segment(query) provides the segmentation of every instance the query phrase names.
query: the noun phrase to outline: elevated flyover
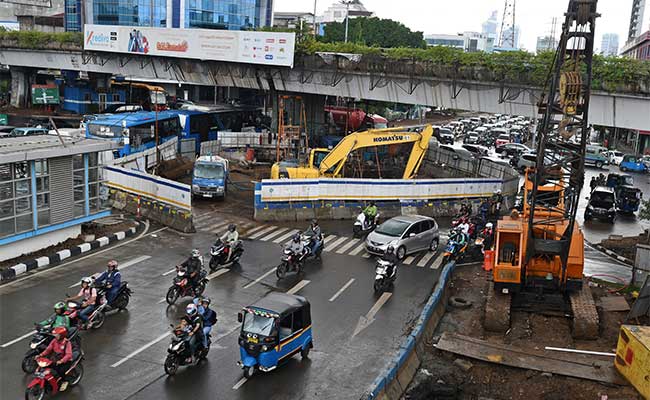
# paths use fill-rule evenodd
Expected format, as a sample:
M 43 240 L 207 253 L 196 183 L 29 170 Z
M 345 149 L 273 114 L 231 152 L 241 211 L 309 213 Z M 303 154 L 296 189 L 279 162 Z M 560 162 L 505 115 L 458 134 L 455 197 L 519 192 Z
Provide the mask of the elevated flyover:
M 298 55 L 294 69 L 232 63 L 111 53 L 82 51 L 78 49 L 32 50 L 5 47 L 0 47 L 0 63 L 14 67 L 53 68 L 124 76 L 133 80 L 231 87 L 336 96 L 408 104 L 435 106 L 482 112 L 535 116 L 541 89 L 532 83 L 526 73 L 499 77 L 493 72 L 474 67 L 448 66 L 405 60 L 389 60 L 358 55 L 322 53 L 315 55 Z M 650 126 L 650 77 L 631 88 L 617 87 L 615 91 L 593 90 L 589 123 L 612 127 L 647 130 Z

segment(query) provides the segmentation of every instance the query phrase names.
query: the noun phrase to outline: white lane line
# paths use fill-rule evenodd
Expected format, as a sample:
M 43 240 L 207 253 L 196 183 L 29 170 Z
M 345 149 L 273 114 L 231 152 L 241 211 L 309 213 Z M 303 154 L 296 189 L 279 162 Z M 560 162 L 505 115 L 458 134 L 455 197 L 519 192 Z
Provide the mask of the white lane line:
M 164 298 L 160 300 L 156 303 L 159 304 L 166 302 L 166 298 Z
M 413 256 L 409 256 L 405 259 L 404 259 L 402 263 L 405 264 L 410 265 L 415 259 L 415 257 Z
M 207 219 L 208 219 L 214 215 L 211 213 L 207 213 L 205 214 L 197 215 L 195 219 L 194 217 L 194 222 L 198 222 L 203 221 Z
M 259 239 L 259 240 L 264 241 L 268 241 L 270 240 L 279 234 L 280 234 L 288 230 L 290 228 L 281 228 L 277 230 L 276 230 L 265 236 Z
M 347 240 L 350 240 L 346 237 L 340 237 L 340 238 L 326 246 L 323 250 L 327 252 L 329 252 L 342 243 Z
M 256 281 L 251 282 L 243 287 L 245 289 L 249 288 L 253 286 L 258 283 L 271 274 L 275 272 L 276 268 L 277 267 L 273 267 L 273 268 L 255 280 Z
M 162 340 L 171 335 L 171 331 L 159 336 L 150 342 L 136 350 L 120 360 L 110 366 L 113 368 L 115 368 L 142 352 Z
M 258 231 L 267 227 L 267 225 L 261 225 L 243 232 L 241 236 L 244 236 L 252 234 Z
M 286 240 L 290 237 L 299 232 L 299 230 L 297 229 L 293 229 L 277 238 L 272 241 L 275 243 L 281 243 Z
M 355 280 L 354 278 L 351 278 L 348 282 L 335 293 L 329 300 L 329 302 L 332 302 L 350 286 Z
M 160 275 L 162 276 L 166 276 L 174 272 L 176 272 L 176 268 L 172 269 Z
M 428 251 L 421 259 L 418 263 L 417 266 L 420 267 L 425 267 L 427 263 L 431 260 L 432 257 L 436 255 L 436 254 L 437 253 Z
M 294 294 L 296 293 L 310 283 L 310 281 L 308 280 L 302 280 L 286 292 L 288 294 Z
M 443 252 L 440 252 L 440 253 L 433 262 L 430 267 L 430 269 L 436 269 L 440 268 L 441 265 L 440 265 L 442 257 L 443 257 Z
M 251 239 L 256 239 L 278 228 L 277 226 L 269 226 L 257 232 L 252 235 L 248 235 L 248 238 Z
M 352 251 L 349 254 L 354 256 L 355 255 L 359 254 L 361 251 L 365 250 L 365 243 L 363 242 Z
M 359 240 L 360 239 L 351 239 L 351 240 L 336 251 L 337 254 L 342 254 L 356 244 Z
M 226 268 L 222 268 L 207 276 L 206 278 L 210 280 L 211 279 L 218 277 L 230 271 Z
M 243 377 L 232 387 L 233 390 L 237 390 L 247 382 L 247 378 Z
M 336 239 L 338 237 L 335 235 L 330 235 L 324 238 L 325 243 L 331 242 L 332 241 Z
M 124 264 L 118 264 L 118 268 L 119 270 L 123 270 L 133 265 L 137 264 L 150 258 L 152 257 L 148 255 L 144 255 L 136 258 L 123 263 Z M 72 285 L 67 288 L 72 288 L 78 286 L 80 286 L 80 281 Z M 97 273 L 92 275 L 92 276 L 97 277 L 101 273 Z
M 29 332 L 24 335 L 6 343 L 1 346 L 0 345 L 1 348 L 5 348 L 14 344 L 24 339 L 33 335 L 33 334 L 37 332 L 34 330 Z
M 216 231 L 230 224 L 230 222 L 226 221 L 222 221 L 222 222 L 212 225 L 202 230 L 208 231 L 212 233 L 216 233 Z

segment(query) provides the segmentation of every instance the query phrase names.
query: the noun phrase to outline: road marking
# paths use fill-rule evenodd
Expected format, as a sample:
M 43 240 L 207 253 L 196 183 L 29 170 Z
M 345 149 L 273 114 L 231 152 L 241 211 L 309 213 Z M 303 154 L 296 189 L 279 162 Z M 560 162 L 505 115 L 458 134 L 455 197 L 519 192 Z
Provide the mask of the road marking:
M 222 221 L 222 222 L 206 227 L 208 228 L 203 229 L 212 233 L 216 233 L 217 230 L 230 224 L 230 222 L 228 221 Z
M 174 272 L 176 272 L 176 268 L 172 269 L 160 275 L 162 276 L 166 276 Z
M 250 230 L 243 232 L 247 235 L 249 235 L 255 232 L 259 231 L 259 230 L 267 227 L 267 225 L 262 225 L 260 226 L 259 226 Z
M 329 252 L 342 243 L 347 240 L 350 240 L 346 237 L 340 237 L 340 238 L 326 246 L 324 249 L 324 251 Z
M 1 348 L 5 348 L 14 344 L 26 338 L 31 336 L 37 332 L 34 330 L 33 330 L 20 337 L 15 339 L 0 346 Z
M 171 332 L 168 332 L 161 335 L 145 345 L 136 350 L 120 360 L 110 366 L 114 369 L 130 359 L 147 349 L 160 341 L 171 335 Z
M 352 336 L 354 337 L 369 326 L 375 320 L 375 316 L 381 308 L 388 300 L 392 296 L 392 292 L 384 292 L 365 316 L 361 316 Z
M 286 240 L 290 237 L 299 232 L 299 230 L 297 229 L 293 229 L 272 241 L 275 243 L 281 243 Z
M 230 271 L 226 268 L 222 268 L 207 276 L 206 278 L 210 280 L 211 279 L 218 277 Z
M 247 382 L 247 378 L 243 377 L 232 387 L 233 390 L 237 390 Z
M 195 223 L 198 222 L 200 222 L 208 219 L 214 215 L 211 213 L 204 213 L 206 214 L 202 214 L 195 216 L 197 217 L 193 219 Z
M 296 293 L 310 283 L 310 281 L 308 280 L 302 280 L 286 292 L 288 294 L 294 294 Z
M 360 239 L 351 239 L 351 240 L 336 251 L 337 254 L 342 254 L 356 244 L 359 240 Z
M 367 253 L 365 253 L 361 256 L 364 258 L 370 258 L 370 254 L 366 252 Z
M 248 237 L 250 239 L 256 239 L 278 228 L 277 226 L 268 226 L 260 231 L 259 231 L 252 235 L 249 234 Z
M 415 259 L 415 257 L 413 256 L 409 256 L 405 259 L 404 259 L 402 263 L 405 264 L 410 265 Z
M 159 304 L 166 302 L 166 298 L 164 298 L 160 300 L 156 303 Z
M 335 235 L 330 235 L 324 238 L 325 242 L 326 243 L 336 239 L 338 237 Z
M 428 251 L 421 259 L 418 263 L 417 266 L 420 267 L 425 267 L 426 264 L 430 261 L 432 257 L 436 255 L 436 254 L 437 253 Z
M 432 264 L 431 263 L 430 269 L 436 269 L 440 268 L 441 265 L 440 264 L 441 258 L 443 257 L 443 253 L 441 251 L 440 254 L 436 258 Z
M 141 256 L 123 263 L 124 264 L 118 264 L 118 268 L 119 270 L 123 270 L 133 265 L 137 264 L 150 258 L 152 257 L 148 255 L 144 255 L 142 256 Z M 81 282 L 79 281 L 72 285 L 67 288 L 72 288 L 78 286 L 80 286 Z M 100 273 L 96 273 L 96 274 L 91 275 L 96 278 L 100 275 Z
M 356 279 L 352 278 L 328 300 L 330 301 L 328 302 L 332 302 L 350 286 L 355 280 Z
M 260 239 L 258 240 L 264 241 L 268 241 L 279 234 L 280 234 L 288 230 L 290 228 L 281 228 L 277 230 L 276 230 Z
M 348 254 L 352 255 L 356 255 L 360 253 L 361 251 L 365 250 L 365 244 L 363 241 L 361 244 Z
M 269 275 L 275 272 L 276 268 L 277 267 L 273 267 L 273 268 L 255 280 L 256 281 L 251 282 L 243 287 L 245 289 L 249 288 L 253 286 L 261 281 Z

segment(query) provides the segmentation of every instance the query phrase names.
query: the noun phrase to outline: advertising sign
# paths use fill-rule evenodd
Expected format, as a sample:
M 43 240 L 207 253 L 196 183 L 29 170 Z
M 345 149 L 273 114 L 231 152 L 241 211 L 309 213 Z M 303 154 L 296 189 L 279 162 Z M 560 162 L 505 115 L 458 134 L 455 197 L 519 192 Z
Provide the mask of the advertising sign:
M 59 90 L 58 86 L 52 85 L 32 85 L 31 92 L 32 102 L 34 105 L 39 104 L 59 104 Z
M 176 29 L 97 25 L 85 25 L 84 38 L 84 50 L 102 51 L 206 60 L 211 60 L 293 67 L 295 44 L 295 33 L 287 33 L 193 29 Z
M 0 114 L 0 126 L 3 126 L 8 125 L 8 115 L 6 114 Z

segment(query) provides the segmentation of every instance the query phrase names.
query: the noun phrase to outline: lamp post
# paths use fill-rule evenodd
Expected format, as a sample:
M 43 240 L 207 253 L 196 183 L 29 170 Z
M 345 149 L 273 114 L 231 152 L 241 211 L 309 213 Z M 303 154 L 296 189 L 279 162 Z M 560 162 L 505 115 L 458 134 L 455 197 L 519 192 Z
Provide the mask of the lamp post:
M 341 3 L 346 5 L 346 9 L 345 26 L 345 43 L 349 42 L 348 41 L 348 37 L 349 17 L 349 12 L 350 4 L 354 1 L 352 0 L 341 0 Z
M 313 21 L 313 27 L 314 33 L 313 31 L 314 37 L 315 40 L 317 36 L 316 13 L 317 5 L 317 0 L 314 0 L 314 4 Z

